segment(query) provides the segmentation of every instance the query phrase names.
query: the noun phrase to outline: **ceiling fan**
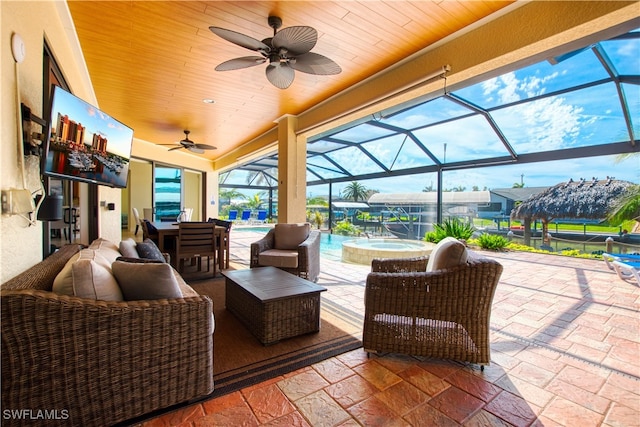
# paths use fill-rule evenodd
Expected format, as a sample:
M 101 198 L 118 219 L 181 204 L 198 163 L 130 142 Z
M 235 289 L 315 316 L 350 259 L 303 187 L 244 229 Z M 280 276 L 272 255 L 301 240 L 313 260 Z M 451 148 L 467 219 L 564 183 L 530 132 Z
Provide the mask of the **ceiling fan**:
M 278 32 L 276 30 L 282 26 L 282 18 L 275 16 L 268 16 L 268 23 L 274 32 L 273 36 L 260 41 L 254 38 L 234 31 L 213 26 L 208 27 L 212 32 L 226 40 L 247 49 L 258 52 L 261 56 L 249 56 L 232 59 L 219 64 L 214 70 L 219 71 L 225 71 L 241 69 L 259 65 L 269 61 L 266 71 L 266 76 L 270 83 L 281 89 L 286 89 L 291 85 L 294 79 L 294 70 L 317 75 L 333 75 L 342 72 L 341 67 L 332 60 L 322 55 L 310 52 L 317 42 L 318 34 L 314 28 L 306 26 L 296 26 L 285 28 Z
M 214 150 L 218 148 L 212 145 L 196 143 L 189 139 L 190 130 L 184 130 L 185 136 L 183 140 L 179 141 L 180 146 L 174 147 L 169 149 L 168 151 L 178 150 L 183 148 L 195 153 L 199 154 L 203 154 L 207 150 Z M 173 144 L 159 144 L 162 145 L 175 145 Z

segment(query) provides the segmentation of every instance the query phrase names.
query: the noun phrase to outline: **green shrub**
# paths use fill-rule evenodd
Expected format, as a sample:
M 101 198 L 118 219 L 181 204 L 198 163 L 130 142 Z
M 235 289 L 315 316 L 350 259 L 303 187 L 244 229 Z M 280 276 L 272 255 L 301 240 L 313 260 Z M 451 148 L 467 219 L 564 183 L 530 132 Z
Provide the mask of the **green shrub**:
M 505 248 L 509 243 L 509 242 L 504 236 L 484 233 L 477 238 L 477 243 L 481 248 L 491 250 L 501 250 Z
M 344 235 L 357 235 L 361 232 L 358 227 L 352 224 L 347 220 L 338 221 L 333 229 L 333 234 Z
M 433 243 L 437 243 L 447 237 L 453 237 L 460 240 L 468 240 L 476 229 L 471 225 L 463 222 L 455 217 L 450 219 L 444 220 L 442 224 L 434 224 L 434 231 L 425 233 L 424 240 Z

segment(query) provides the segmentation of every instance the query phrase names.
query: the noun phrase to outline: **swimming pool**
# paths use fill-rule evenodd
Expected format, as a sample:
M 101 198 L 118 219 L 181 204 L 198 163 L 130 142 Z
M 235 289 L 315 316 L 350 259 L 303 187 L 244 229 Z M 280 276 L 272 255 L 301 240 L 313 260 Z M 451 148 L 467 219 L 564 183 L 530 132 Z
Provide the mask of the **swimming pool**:
M 373 258 L 412 257 L 431 254 L 430 253 L 434 245 L 429 243 L 415 240 L 407 240 L 391 238 L 385 239 L 354 238 L 353 236 L 347 236 L 325 233 L 324 231 L 321 235 L 320 251 L 323 257 L 333 258 L 332 259 L 361 264 L 370 264 Z M 261 234 L 265 234 L 273 227 L 263 226 L 256 227 L 242 227 L 241 230 L 253 232 Z
M 353 240 L 353 236 L 348 236 L 336 235 L 322 232 L 321 235 L 321 239 L 320 250 L 323 255 L 327 255 L 341 257 L 342 245 L 343 241 Z M 263 226 L 258 227 L 245 227 L 239 228 L 237 230 L 253 232 L 261 234 L 265 234 L 273 227 Z

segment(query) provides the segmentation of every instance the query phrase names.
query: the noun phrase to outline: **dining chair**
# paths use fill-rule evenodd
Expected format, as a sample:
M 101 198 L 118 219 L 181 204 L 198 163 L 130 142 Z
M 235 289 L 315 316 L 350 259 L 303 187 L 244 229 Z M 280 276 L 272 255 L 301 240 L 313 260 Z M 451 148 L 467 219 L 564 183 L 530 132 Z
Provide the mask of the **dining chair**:
M 183 215 L 184 221 L 189 222 L 192 220 L 193 208 L 184 208 L 184 217 Z
M 159 235 L 157 229 L 151 222 L 144 218 L 140 223 L 142 229 L 143 235 L 143 239 L 149 239 L 153 241 L 158 245 L 159 239 Z
M 217 266 L 217 248 L 215 234 L 215 223 L 205 222 L 182 222 L 178 224 L 179 229 L 178 238 L 176 244 L 176 266 L 181 274 L 184 270 L 184 259 L 188 260 L 197 259 L 198 271 L 202 271 L 202 258 L 207 258 L 207 271 L 210 271 L 211 263 L 211 258 L 213 258 L 213 275 L 216 276 Z
M 137 209 L 138 208 L 132 208 L 132 212 L 135 220 L 135 230 L 134 235 L 138 235 L 136 234 L 138 233 L 141 221 L 139 213 Z
M 153 222 L 154 218 L 153 217 L 153 208 L 143 208 L 143 218 L 151 222 Z
M 219 251 L 219 264 L 221 269 L 229 269 L 230 238 L 230 233 L 233 222 L 215 218 L 209 218 L 207 222 L 214 223 L 216 226 L 225 228 L 225 232 L 220 234 L 221 238 L 216 238 Z

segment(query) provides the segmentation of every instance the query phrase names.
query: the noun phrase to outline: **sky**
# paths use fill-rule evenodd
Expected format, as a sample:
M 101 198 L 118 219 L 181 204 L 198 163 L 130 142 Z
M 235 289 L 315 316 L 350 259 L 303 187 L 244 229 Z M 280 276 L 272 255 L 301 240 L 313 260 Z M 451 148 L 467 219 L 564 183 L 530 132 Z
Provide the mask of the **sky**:
M 51 120 L 53 121 L 52 126 L 55 127 L 58 113 L 68 116 L 70 120 L 83 125 L 86 129 L 85 134 L 85 143 L 90 144 L 95 133 L 107 138 L 107 151 L 125 158 L 129 158 L 131 153 L 131 147 L 133 132 L 130 128 L 116 120 L 90 104 L 59 88 L 56 88 L 52 109 Z

